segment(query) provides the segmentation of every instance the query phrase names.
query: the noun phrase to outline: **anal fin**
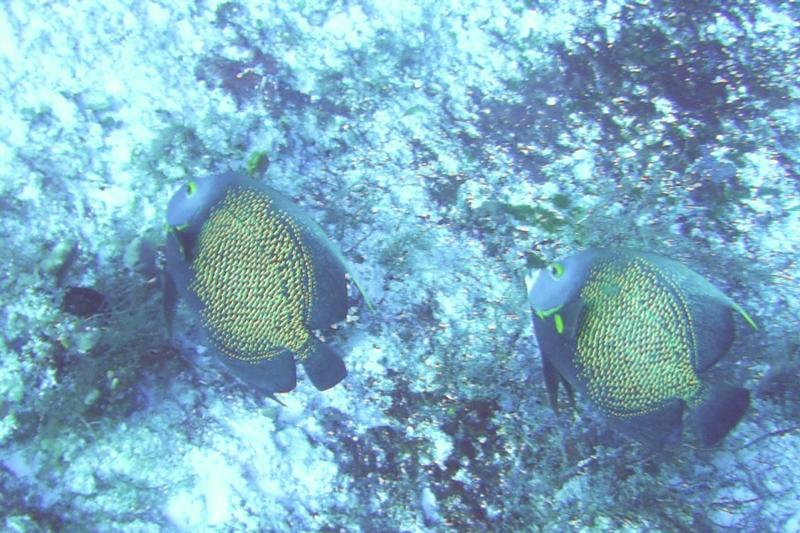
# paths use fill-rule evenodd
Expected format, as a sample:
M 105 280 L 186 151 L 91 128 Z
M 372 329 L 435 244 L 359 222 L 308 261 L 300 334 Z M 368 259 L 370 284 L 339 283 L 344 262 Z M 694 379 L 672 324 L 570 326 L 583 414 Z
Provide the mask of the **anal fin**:
M 683 425 L 682 421 L 685 403 L 682 399 L 673 399 L 655 411 L 639 415 L 620 417 L 611 417 L 622 432 L 632 437 L 653 450 L 659 450 L 666 446 L 675 445 L 681 440 Z
M 276 392 L 288 392 L 294 389 L 296 385 L 296 367 L 294 355 L 291 351 L 285 350 L 272 358 L 254 362 L 244 361 L 225 356 L 221 356 L 226 367 L 241 380 L 270 396 Z

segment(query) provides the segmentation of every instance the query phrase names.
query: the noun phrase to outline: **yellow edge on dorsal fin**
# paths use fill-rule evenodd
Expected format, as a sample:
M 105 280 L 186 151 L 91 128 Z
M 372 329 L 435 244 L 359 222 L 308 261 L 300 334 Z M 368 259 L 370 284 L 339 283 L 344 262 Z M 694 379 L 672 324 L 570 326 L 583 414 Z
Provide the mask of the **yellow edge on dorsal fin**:
M 754 330 L 759 330 L 756 324 L 746 311 L 737 304 L 735 302 L 731 302 L 734 308 L 745 320 Z
M 359 282 L 357 277 L 351 272 L 349 268 L 345 265 L 346 269 L 351 281 L 352 281 L 358 290 L 361 294 L 368 308 L 372 312 L 376 311 L 363 288 Z

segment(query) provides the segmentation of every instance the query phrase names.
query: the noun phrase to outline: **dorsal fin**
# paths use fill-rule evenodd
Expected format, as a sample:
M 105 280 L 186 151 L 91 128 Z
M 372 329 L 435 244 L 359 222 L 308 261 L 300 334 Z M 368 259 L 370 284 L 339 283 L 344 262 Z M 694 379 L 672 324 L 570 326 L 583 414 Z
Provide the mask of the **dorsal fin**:
M 343 255 L 339 249 L 326 235 L 318 223 L 314 220 L 302 209 L 282 193 L 264 184 L 254 182 L 250 184 L 270 196 L 276 206 L 290 214 L 295 221 L 301 226 L 304 237 L 308 243 L 316 243 L 314 253 L 324 257 L 331 268 L 338 263 L 338 268 L 347 273 L 354 284 L 363 297 L 365 302 L 370 310 L 375 310 L 357 278 L 349 268 Z
M 309 325 L 310 329 L 321 329 L 342 321 L 347 317 L 348 299 L 346 270 L 343 264 L 335 255 L 316 238 L 303 228 L 302 232 L 308 250 L 312 258 L 315 288 Z
M 700 294 L 688 294 L 687 298 L 695 333 L 697 358 L 693 363 L 695 371 L 701 373 L 715 365 L 729 350 L 735 337 L 735 332 L 732 309 L 727 302 L 711 296 Z
M 709 281 L 683 264 L 673 260 L 650 254 L 642 254 L 659 267 L 664 275 L 672 280 L 672 286 L 676 288 L 685 299 L 692 321 L 696 342 L 696 360 L 692 362 L 696 372 L 701 373 L 712 367 L 729 351 L 735 336 L 735 329 L 733 311 L 737 311 L 752 328 L 757 329 L 755 324 L 746 312 Z
M 754 329 L 752 330 L 759 330 L 755 322 L 746 311 L 737 304 L 732 301 L 730 303 L 735 311 L 740 314 L 745 321 Z

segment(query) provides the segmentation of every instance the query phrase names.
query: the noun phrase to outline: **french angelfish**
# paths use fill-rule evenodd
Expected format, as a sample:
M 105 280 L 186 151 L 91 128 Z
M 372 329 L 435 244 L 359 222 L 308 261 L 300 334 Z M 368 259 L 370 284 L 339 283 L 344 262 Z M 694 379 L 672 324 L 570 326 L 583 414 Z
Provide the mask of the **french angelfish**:
M 704 383 L 700 376 L 728 352 L 734 339 L 734 311 L 756 330 L 756 325 L 745 311 L 703 277 L 678 262 L 658 255 L 623 249 L 588 249 L 555 262 L 547 269 L 527 272 L 526 281 L 534 328 L 542 358 L 544 378 L 551 406 L 558 411 L 558 385 L 563 385 L 572 400 L 573 388 L 585 396 L 622 431 L 653 448 L 677 443 L 682 436 L 684 411 L 690 411 L 696 434 L 704 446 L 715 445 L 740 421 L 749 405 L 749 393 L 745 388 Z
M 347 373 L 342 357 L 314 335 L 313 330 L 325 328 L 346 318 L 348 308 L 347 269 L 342 255 L 327 238 L 320 227 L 286 197 L 276 191 L 245 176 L 230 172 L 217 176 L 190 181 L 175 192 L 169 203 L 167 212 L 168 232 L 166 248 L 167 289 L 173 288 L 198 317 L 208 338 L 223 362 L 236 376 L 270 396 L 275 392 L 289 392 L 296 386 L 296 361 L 303 364 L 306 374 L 318 390 L 326 390 L 340 382 Z M 165 297 L 168 320 L 170 312 L 169 298 Z

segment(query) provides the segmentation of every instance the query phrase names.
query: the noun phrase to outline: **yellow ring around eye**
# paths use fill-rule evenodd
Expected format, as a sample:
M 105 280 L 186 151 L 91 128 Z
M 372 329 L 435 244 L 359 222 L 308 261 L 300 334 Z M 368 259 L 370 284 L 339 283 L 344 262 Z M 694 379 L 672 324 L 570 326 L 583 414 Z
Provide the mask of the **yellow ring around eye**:
M 186 189 L 186 195 L 189 197 L 193 195 L 196 192 L 197 188 L 197 184 L 192 181 L 187 184 Z
M 563 276 L 563 275 L 565 271 L 564 266 L 560 263 L 553 263 L 551 266 L 550 271 L 553 277 L 557 279 Z

